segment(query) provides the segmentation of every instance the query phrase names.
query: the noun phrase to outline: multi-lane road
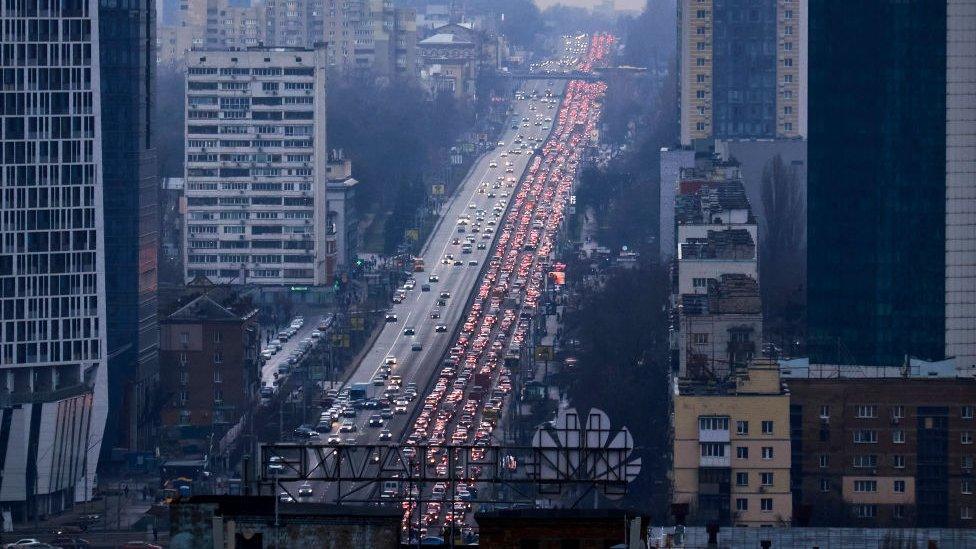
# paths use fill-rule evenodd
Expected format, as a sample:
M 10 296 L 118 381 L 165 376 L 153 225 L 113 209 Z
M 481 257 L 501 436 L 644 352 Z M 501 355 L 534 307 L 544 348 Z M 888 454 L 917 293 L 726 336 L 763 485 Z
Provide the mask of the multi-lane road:
M 531 159 L 538 140 L 544 140 L 548 135 L 564 83 L 540 80 L 527 82 L 520 90 L 528 96 L 537 91 L 539 99 L 518 101 L 498 144 L 476 162 L 444 208 L 441 219 L 422 249 L 425 271 L 414 273 L 416 281 L 412 290 L 402 290 L 404 300 L 391 306 L 389 313 L 396 316 L 396 322 L 387 322 L 382 331 L 344 386 L 348 388 L 357 383 L 368 383 L 374 391 L 381 392 L 384 387 L 372 384 L 388 356 L 397 358 L 390 375 L 401 376 L 403 386 L 414 382 L 421 392 L 427 386 L 450 342 L 496 237 L 499 221 L 511 202 L 516 187 Z M 367 426 L 368 418 L 378 410 L 363 409 L 353 418 L 347 418 L 356 425 L 356 432 L 341 434 L 344 442 L 377 443 L 381 428 Z M 409 413 L 384 421 L 384 427 L 398 436 L 405 427 Z M 484 218 L 478 233 L 471 232 L 481 210 Z M 469 216 L 464 233 L 458 233 L 460 216 Z M 462 246 L 472 237 L 471 253 L 462 253 Z M 548 88 L 554 96 L 550 102 L 541 101 Z M 504 203 L 501 216 L 496 217 L 492 209 Z M 523 149 L 515 142 L 519 135 L 528 146 Z M 434 331 L 439 324 L 445 327 L 443 332 Z M 412 327 L 414 336 L 403 333 Z M 411 412 L 418 399 L 409 404 Z M 342 422 L 337 422 L 334 429 L 338 431 Z M 517 148 L 520 154 L 510 154 Z M 435 311 L 438 318 L 430 318 Z

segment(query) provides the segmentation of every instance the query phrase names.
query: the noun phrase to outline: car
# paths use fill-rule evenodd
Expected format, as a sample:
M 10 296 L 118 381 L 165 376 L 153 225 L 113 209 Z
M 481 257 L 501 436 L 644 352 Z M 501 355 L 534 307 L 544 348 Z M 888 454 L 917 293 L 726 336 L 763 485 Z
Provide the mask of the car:
M 313 490 L 311 486 L 307 481 L 299 487 L 298 494 L 301 498 L 309 497 L 313 496 Z
M 455 266 L 463 266 L 463 264 L 464 264 L 462 260 L 455 260 L 453 264 Z
M 379 440 L 382 441 L 387 441 L 392 440 L 393 436 L 391 431 L 387 429 L 385 429 L 380 432 L 379 436 Z
M 372 379 L 372 384 L 375 386 L 383 386 L 385 385 L 385 381 L 383 377 L 377 376 Z
M 327 444 L 332 445 L 340 444 L 341 442 L 341 436 L 338 434 L 330 434 L 328 438 L 327 439 Z
M 356 432 L 357 430 L 355 423 L 348 421 L 343 423 L 340 427 L 339 432 L 341 433 Z
M 443 333 L 447 332 L 447 328 L 446 325 L 440 324 L 435 327 L 435 332 L 438 333 Z
M 395 314 L 390 313 L 385 316 L 385 321 L 389 323 L 393 323 L 397 322 L 398 319 L 396 314 Z
M 473 203 L 469 203 L 468 208 L 471 209 L 477 209 L 477 204 Z
M 485 250 L 487 246 L 486 247 L 486 243 L 482 242 L 480 242 L 479 244 L 478 242 L 477 249 L 480 250 Z
M 399 404 L 394 406 L 393 410 L 394 414 L 406 414 L 407 410 L 406 405 L 401 405 Z
M 397 364 L 397 359 L 395 356 L 389 355 L 387 356 L 386 356 L 384 360 L 384 364 L 392 366 Z
M 283 491 L 279 495 L 279 501 L 282 503 L 294 503 L 295 501 L 293 497 L 289 494 L 288 493 Z
M 446 306 L 447 303 L 445 299 L 438 299 L 437 304 L 438 306 L 442 307 Z
M 421 351 L 423 348 L 422 343 L 418 341 L 419 342 L 414 342 L 411 346 L 411 351 Z
M 474 260 L 470 260 L 468 263 L 469 266 L 478 266 L 478 261 Z
M 384 423 L 382 416 L 378 414 L 374 414 L 369 417 L 368 424 L 371 427 L 382 427 Z
M 428 278 L 428 282 L 431 283 L 435 283 L 439 281 L 439 277 L 435 274 L 431 274 Z
M 460 243 L 460 239 L 458 238 L 454 238 L 452 241 L 452 245 L 459 245 Z M 450 258 L 451 256 L 449 255 L 446 257 Z
M 412 336 L 416 334 L 415 328 L 413 327 L 405 327 L 403 331 L 403 335 L 408 336 Z
M 439 310 L 434 309 L 436 310 L 431 311 L 430 316 L 431 319 L 438 319 L 440 318 L 440 314 Z
M 421 287 L 421 291 L 423 292 L 427 292 L 431 291 L 431 287 L 430 284 L 423 284 Z
M 392 409 L 388 408 L 384 408 L 380 410 L 380 416 L 385 420 L 393 419 L 394 415 Z
M 39 540 L 32 538 L 24 538 L 12 543 L 7 544 L 5 547 L 9 548 L 14 547 L 26 546 L 42 544 Z
M 439 296 L 442 299 L 447 299 L 451 297 L 451 296 L 450 292 L 441 292 Z

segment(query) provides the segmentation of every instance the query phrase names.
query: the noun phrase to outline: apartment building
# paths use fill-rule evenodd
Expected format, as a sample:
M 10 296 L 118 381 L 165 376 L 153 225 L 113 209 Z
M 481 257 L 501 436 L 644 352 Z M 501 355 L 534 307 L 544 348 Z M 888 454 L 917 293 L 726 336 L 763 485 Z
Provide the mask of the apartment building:
M 187 204 L 184 237 L 184 266 L 187 281 L 202 275 L 217 283 L 240 284 L 321 286 L 331 282 L 336 251 L 327 238 L 326 108 L 325 49 L 285 48 L 266 48 L 241 51 L 194 51 L 187 54 L 185 192 Z
M 102 91 L 105 87 L 99 44 L 100 11 L 98 2 L 82 0 L 56 0 L 52 2 L 6 2 L 0 5 L 0 42 L 6 86 L 0 96 L 0 224 L 0 420 L 0 504 L 15 522 L 55 513 L 91 498 L 109 407 L 107 359 L 105 208 L 102 161 Z
M 328 45 L 328 65 L 342 74 L 355 77 L 373 77 L 388 80 L 400 78 L 416 78 L 417 32 L 416 15 L 413 9 L 395 8 L 391 0 L 325 0 L 322 17 L 322 38 Z
M 678 0 L 678 48 L 681 143 L 689 146 L 695 138 L 791 138 L 805 135 L 806 115 L 805 83 L 806 75 L 806 0 Z
M 260 327 L 257 321 L 257 309 L 245 303 L 232 303 L 226 306 L 207 295 L 202 295 L 176 310 L 161 322 L 161 387 L 164 403 L 160 417 L 165 433 L 185 447 L 199 440 L 219 439 L 257 403 L 257 393 L 260 383 Z
M 328 164 L 328 186 L 327 195 L 329 211 L 328 224 L 335 241 L 336 251 L 336 273 L 346 273 L 350 271 L 357 257 L 359 236 L 359 218 L 355 204 L 356 189 L 359 183 L 352 175 L 352 163 L 338 152 Z
M 758 283 L 755 278 L 740 274 L 721 274 L 718 280 L 710 279 L 706 282 L 707 293 L 682 294 L 679 306 L 680 327 L 679 332 L 679 356 L 678 375 L 682 378 L 711 379 L 722 379 L 734 372 L 745 367 L 760 350 L 762 334 L 762 314 Z
M 790 396 L 781 385 L 778 365 L 772 361 L 760 358 L 724 382 L 712 383 L 674 379 L 672 426 L 673 448 L 671 482 L 671 499 L 680 517 L 690 525 L 702 525 L 714 522 L 722 526 L 769 526 L 790 522 L 794 513 L 791 493 L 791 447 L 789 417 Z
M 935 363 L 912 361 L 903 367 L 882 367 L 839 365 L 809 365 L 804 362 L 783 364 L 783 378 L 790 394 L 794 511 L 801 524 L 815 526 L 971 528 L 976 520 L 976 478 L 974 472 L 976 425 L 976 378 L 960 375 L 950 361 Z

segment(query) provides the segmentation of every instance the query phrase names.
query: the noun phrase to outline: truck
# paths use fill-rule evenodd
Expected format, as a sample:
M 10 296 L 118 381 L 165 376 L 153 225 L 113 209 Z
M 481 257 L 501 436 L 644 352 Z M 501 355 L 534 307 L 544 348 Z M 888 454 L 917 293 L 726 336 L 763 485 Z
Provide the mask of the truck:
M 349 392 L 349 398 L 351 402 L 364 401 L 371 398 L 372 388 L 372 383 L 354 383 Z
M 423 272 L 425 269 L 424 259 L 421 257 L 413 257 L 413 272 Z

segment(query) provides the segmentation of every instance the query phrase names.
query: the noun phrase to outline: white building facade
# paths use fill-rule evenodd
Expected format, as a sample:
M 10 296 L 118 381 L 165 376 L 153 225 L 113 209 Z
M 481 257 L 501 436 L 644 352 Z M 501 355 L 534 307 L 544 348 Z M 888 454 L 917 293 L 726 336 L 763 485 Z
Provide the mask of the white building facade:
M 36 2 L 6 2 L 0 6 L 0 62 L 5 84 L 0 97 L 0 505 L 16 522 L 63 510 L 91 496 L 107 414 L 107 377 L 105 323 L 105 284 L 98 21 L 98 3 L 90 0 L 55 0 L 40 8 Z
M 327 239 L 326 57 L 324 49 L 274 48 L 239 51 L 192 51 L 187 54 L 187 87 L 185 189 L 187 205 L 183 249 L 186 280 L 203 275 L 217 283 L 319 286 L 329 283 L 333 273 L 336 246 Z
M 946 294 L 945 317 L 946 323 L 945 352 L 947 357 L 956 357 L 960 368 L 970 368 L 976 365 L 976 255 L 976 0 L 949 0 L 947 6 L 946 157 Z

